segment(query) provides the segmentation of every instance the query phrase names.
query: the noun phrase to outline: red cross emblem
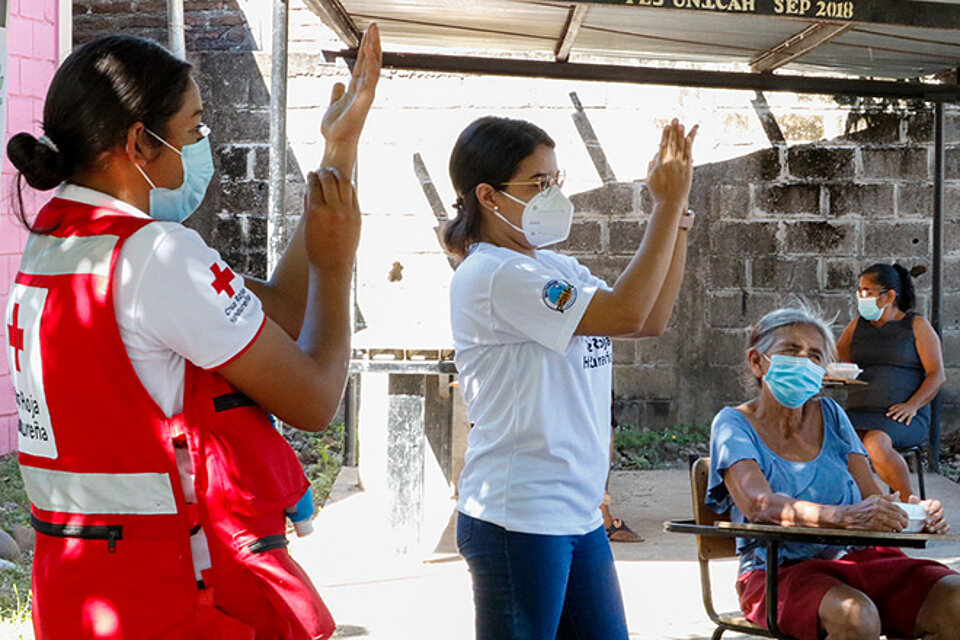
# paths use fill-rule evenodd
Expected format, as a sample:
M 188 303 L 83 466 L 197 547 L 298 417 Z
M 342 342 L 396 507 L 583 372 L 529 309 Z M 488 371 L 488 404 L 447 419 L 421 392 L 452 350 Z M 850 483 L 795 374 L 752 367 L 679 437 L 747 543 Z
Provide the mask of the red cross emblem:
M 24 330 L 18 326 L 19 308 L 19 304 L 15 304 L 13 309 L 12 324 L 7 325 L 9 345 L 15 350 L 15 367 L 18 372 L 21 370 L 19 354 L 24 348 Z
M 235 292 L 233 288 L 230 284 L 235 277 L 235 275 L 229 267 L 221 270 L 218 264 L 214 263 L 210 268 L 215 277 L 212 285 L 217 294 L 226 292 L 228 296 L 232 298 Z

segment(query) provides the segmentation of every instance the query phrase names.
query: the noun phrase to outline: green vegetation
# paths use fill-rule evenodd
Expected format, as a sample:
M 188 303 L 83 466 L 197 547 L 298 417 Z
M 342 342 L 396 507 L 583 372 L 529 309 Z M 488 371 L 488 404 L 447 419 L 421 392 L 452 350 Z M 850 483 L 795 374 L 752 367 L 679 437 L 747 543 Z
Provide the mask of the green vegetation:
M 32 561 L 32 552 L 25 552 L 15 568 L 0 570 L 0 639 L 33 638 L 30 614 L 30 588 Z M 18 467 L 16 454 L 0 457 L 0 527 L 10 533 L 14 525 L 29 525 L 29 504 Z
M 285 436 L 297 453 L 310 481 L 315 505 L 318 512 L 329 494 L 342 465 L 343 458 L 344 430 L 344 423 L 335 423 L 321 433 L 309 433 L 285 427 L 283 431 Z
M 660 469 L 676 466 L 678 459 L 685 461 L 690 454 L 706 455 L 709 438 L 709 425 L 693 423 L 680 425 L 660 430 L 653 430 L 645 428 L 638 429 L 626 424 L 619 425 L 614 432 L 614 461 L 620 468 L 639 470 Z

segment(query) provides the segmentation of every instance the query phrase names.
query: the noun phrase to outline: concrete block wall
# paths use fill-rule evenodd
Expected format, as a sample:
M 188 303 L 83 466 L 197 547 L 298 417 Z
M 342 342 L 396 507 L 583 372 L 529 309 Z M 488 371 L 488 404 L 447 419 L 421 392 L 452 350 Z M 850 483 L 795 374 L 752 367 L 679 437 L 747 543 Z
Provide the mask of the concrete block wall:
M 14 132 L 27 131 L 39 136 L 44 96 L 57 64 L 59 52 L 58 30 L 59 26 L 59 0 L 8 0 L 9 7 L 8 54 L 6 82 L 7 90 L 6 119 L 6 141 Z M 4 151 L 0 176 L 0 286 L 0 308 L 6 309 L 8 291 L 18 269 L 26 232 L 13 213 L 11 201 L 15 172 Z M 0 355 L 0 455 L 16 449 L 17 418 L 13 390 L 9 371 L 7 326 L 4 321 L 0 326 L 0 343 L 5 347 Z M 31 193 L 28 187 L 24 200 L 25 210 L 34 213 L 50 195 Z
M 420 152 L 445 204 L 454 201 L 445 166 L 456 135 L 474 118 L 491 113 L 534 121 L 552 134 L 578 213 L 570 239 L 560 247 L 612 283 L 635 251 L 652 204 L 641 180 L 662 126 L 674 116 L 701 124 L 691 205 L 699 214 L 691 236 L 687 276 L 669 330 L 657 339 L 615 340 L 616 416 L 624 423 L 645 428 L 708 421 L 722 404 L 744 400 L 747 393 L 739 382 L 747 326 L 794 294 L 804 295 L 836 316 L 837 332 L 850 320 L 857 272 L 878 259 L 931 266 L 932 116 L 922 105 L 842 104 L 828 96 L 766 95 L 767 105 L 783 134 L 784 143 L 769 143 L 752 93 L 386 71 L 360 149 L 359 186 L 366 221 L 357 269 L 361 311 L 370 335 L 416 324 L 428 316 L 442 319 L 430 327 L 438 347 L 448 347 L 449 335 L 442 330 L 450 269 L 437 247 L 430 209 L 413 172 L 411 157 Z M 189 55 L 196 64 L 213 126 L 219 182 L 192 223 L 239 269 L 262 273 L 265 263 L 269 58 L 260 17 L 245 2 L 187 2 Z M 339 46 L 314 16 L 296 1 L 292 2 L 287 214 L 294 220 L 301 204 L 303 172 L 316 166 L 322 150 L 318 125 L 333 81 L 346 79 L 343 67 L 325 64 L 317 50 Z M 960 112 L 949 108 L 944 344 L 950 382 L 944 393 L 946 431 L 960 424 L 960 177 Z M 619 181 L 603 185 L 572 120 L 571 91 L 577 92 Z M 91 22 L 77 21 L 77 40 L 91 37 L 112 23 L 102 15 L 148 2 L 80 0 Z M 216 15 L 244 15 L 251 38 L 225 35 L 239 25 L 213 24 Z M 919 278 L 920 312 L 929 312 L 929 274 Z M 166 32 L 154 28 L 152 35 L 164 41 Z

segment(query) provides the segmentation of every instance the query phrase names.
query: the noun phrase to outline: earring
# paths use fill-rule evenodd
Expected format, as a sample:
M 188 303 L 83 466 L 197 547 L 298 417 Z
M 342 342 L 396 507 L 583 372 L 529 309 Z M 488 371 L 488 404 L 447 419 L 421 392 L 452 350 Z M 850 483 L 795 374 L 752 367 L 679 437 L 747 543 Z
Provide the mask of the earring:
M 495 204 L 494 211 L 499 212 L 499 207 L 500 206 L 496 205 Z

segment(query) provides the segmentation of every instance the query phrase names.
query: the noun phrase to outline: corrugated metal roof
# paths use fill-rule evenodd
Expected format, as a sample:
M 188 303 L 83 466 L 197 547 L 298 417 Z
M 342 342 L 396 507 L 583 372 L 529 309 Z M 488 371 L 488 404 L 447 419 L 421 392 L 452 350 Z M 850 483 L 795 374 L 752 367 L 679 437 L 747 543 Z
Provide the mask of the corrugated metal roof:
M 573 6 L 586 7 L 582 22 L 571 49 L 570 62 L 605 60 L 634 65 L 656 60 L 695 63 L 706 68 L 722 68 L 734 64 L 746 64 L 813 25 L 848 25 L 852 28 L 784 65 L 784 69 L 800 72 L 812 71 L 887 79 L 922 78 L 955 70 L 960 62 L 960 0 L 596 0 L 573 3 L 544 0 L 307 0 L 308 5 L 338 11 L 360 32 L 373 20 L 380 25 L 385 51 L 521 56 L 551 60 L 564 36 Z

